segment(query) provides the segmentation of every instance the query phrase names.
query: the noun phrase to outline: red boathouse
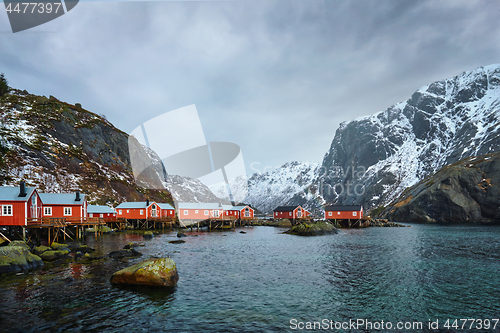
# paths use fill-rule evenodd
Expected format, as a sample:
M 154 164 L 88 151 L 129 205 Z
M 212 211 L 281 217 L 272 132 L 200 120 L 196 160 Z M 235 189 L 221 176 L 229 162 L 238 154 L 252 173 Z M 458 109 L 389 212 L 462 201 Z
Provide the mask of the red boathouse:
M 334 219 L 347 220 L 352 219 L 357 220 L 363 218 L 363 207 L 360 205 L 353 205 L 339 206 L 333 205 L 325 207 L 325 219 Z

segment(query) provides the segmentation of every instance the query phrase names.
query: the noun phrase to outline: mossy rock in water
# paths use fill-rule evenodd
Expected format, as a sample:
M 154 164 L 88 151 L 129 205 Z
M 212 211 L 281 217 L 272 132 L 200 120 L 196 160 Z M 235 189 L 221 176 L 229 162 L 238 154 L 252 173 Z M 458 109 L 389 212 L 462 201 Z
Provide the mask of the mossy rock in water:
M 40 254 L 40 258 L 44 261 L 54 261 L 60 259 L 65 259 L 69 258 L 69 253 L 71 252 L 67 249 L 63 249 L 61 250 L 49 250 L 44 252 Z
M 17 246 L 22 247 L 28 250 L 29 250 L 29 246 L 24 241 L 20 240 L 15 240 L 11 242 L 10 242 L 8 246 Z
M 33 251 L 35 253 L 33 254 L 39 255 L 44 252 L 50 250 L 51 250 L 51 248 L 46 246 L 37 246 L 39 247 L 35 247 Z
M 142 256 L 142 253 L 139 252 L 132 248 L 133 249 L 124 249 L 116 251 L 112 251 L 108 256 L 112 258 L 115 258 L 120 259 L 124 257 L 135 257 Z
M 22 246 L 16 245 L 10 246 L 3 247 L 0 248 L 0 273 L 18 272 L 24 270 L 38 267 L 43 266 L 43 262 L 41 258 L 33 254 L 28 250 L 27 246 Z
M 294 226 L 289 230 L 285 233 L 296 235 L 303 236 L 315 236 L 320 235 L 335 234 L 339 231 L 330 223 L 326 221 L 318 221 L 313 223 L 302 223 Z
M 70 245 L 70 248 L 71 252 L 80 252 L 85 253 L 94 252 L 95 250 L 95 249 L 90 247 L 87 245 Z
M 54 261 L 61 258 L 67 258 L 69 253 L 69 250 L 48 250 L 50 251 L 46 251 L 40 254 L 40 258 L 44 261 Z
M 85 228 L 85 233 L 87 234 L 94 233 L 96 232 L 95 228 L 87 228 L 86 230 Z
M 140 244 L 131 242 L 127 244 L 122 248 L 125 249 L 132 249 L 139 246 L 139 245 Z
M 185 241 L 180 239 L 178 240 L 169 241 L 168 243 L 175 244 L 180 244 L 185 243 Z
M 69 247 L 68 245 L 55 242 L 53 242 L 50 246 L 53 250 L 58 251 L 62 251 L 66 250 L 69 251 Z
M 145 239 L 149 239 L 153 238 L 153 232 L 149 231 L 145 231 L 147 232 L 144 232 L 143 237 Z
M 111 283 L 118 284 L 141 285 L 164 287 L 171 287 L 175 285 L 179 278 L 175 263 L 171 258 L 151 258 L 149 259 L 114 273 L 111 278 Z
M 107 226 L 102 226 L 101 228 L 101 232 L 104 233 L 110 233 L 115 231 Z

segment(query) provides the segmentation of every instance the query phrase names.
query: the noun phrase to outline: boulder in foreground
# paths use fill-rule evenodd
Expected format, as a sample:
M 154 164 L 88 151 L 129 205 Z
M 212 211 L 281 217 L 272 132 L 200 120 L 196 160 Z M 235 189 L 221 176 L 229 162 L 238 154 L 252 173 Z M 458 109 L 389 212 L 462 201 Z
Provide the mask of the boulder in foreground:
M 149 259 L 114 273 L 111 278 L 111 283 L 117 284 L 140 285 L 163 287 L 171 287 L 175 285 L 179 279 L 175 263 L 171 258 L 151 258 Z
M 307 223 L 305 222 L 294 226 L 285 233 L 292 234 L 302 236 L 316 236 L 321 235 L 334 234 L 338 233 L 338 229 L 327 221 L 323 221 L 311 222 Z

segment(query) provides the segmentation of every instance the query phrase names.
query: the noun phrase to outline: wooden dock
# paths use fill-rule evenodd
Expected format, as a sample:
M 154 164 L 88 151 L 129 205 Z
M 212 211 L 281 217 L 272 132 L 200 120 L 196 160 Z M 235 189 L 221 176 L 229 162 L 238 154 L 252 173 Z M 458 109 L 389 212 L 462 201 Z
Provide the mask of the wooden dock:
M 79 218 L 75 217 L 61 218 L 53 218 L 46 217 L 42 218 L 30 218 L 27 220 L 27 224 L 24 228 L 31 231 L 27 239 L 23 229 L 23 237 L 26 241 L 30 241 L 32 237 L 36 237 L 36 243 L 40 245 L 40 240 L 43 230 L 47 232 L 48 245 L 62 237 L 65 241 L 67 237 L 72 240 L 74 238 L 79 239 L 84 237 L 86 228 L 94 228 L 96 236 L 100 234 L 100 227 L 106 225 L 104 219 L 96 217 L 88 218 Z

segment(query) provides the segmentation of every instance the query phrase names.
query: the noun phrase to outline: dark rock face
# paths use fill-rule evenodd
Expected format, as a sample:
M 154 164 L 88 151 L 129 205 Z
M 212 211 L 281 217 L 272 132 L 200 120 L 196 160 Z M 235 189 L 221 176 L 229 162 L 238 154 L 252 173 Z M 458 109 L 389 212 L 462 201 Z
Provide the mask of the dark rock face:
M 435 172 L 444 166 L 458 161 L 466 157 L 481 155 L 500 150 L 500 129 L 497 125 L 500 120 L 500 65 L 491 65 L 422 87 L 406 101 L 393 106 L 382 112 L 341 124 L 337 130 L 330 149 L 324 157 L 319 177 L 315 182 L 321 196 L 327 203 L 350 204 L 362 204 L 366 211 L 377 206 L 386 205 L 400 195 L 405 189 Z M 298 196 L 292 201 L 305 203 L 306 195 Z M 479 217 L 471 212 L 470 218 Z
M 389 205 L 382 214 L 389 219 L 397 221 L 454 223 L 459 222 L 500 222 L 500 152 L 474 157 L 470 157 L 443 168 L 433 175 L 423 180 L 406 190 L 400 198 Z

